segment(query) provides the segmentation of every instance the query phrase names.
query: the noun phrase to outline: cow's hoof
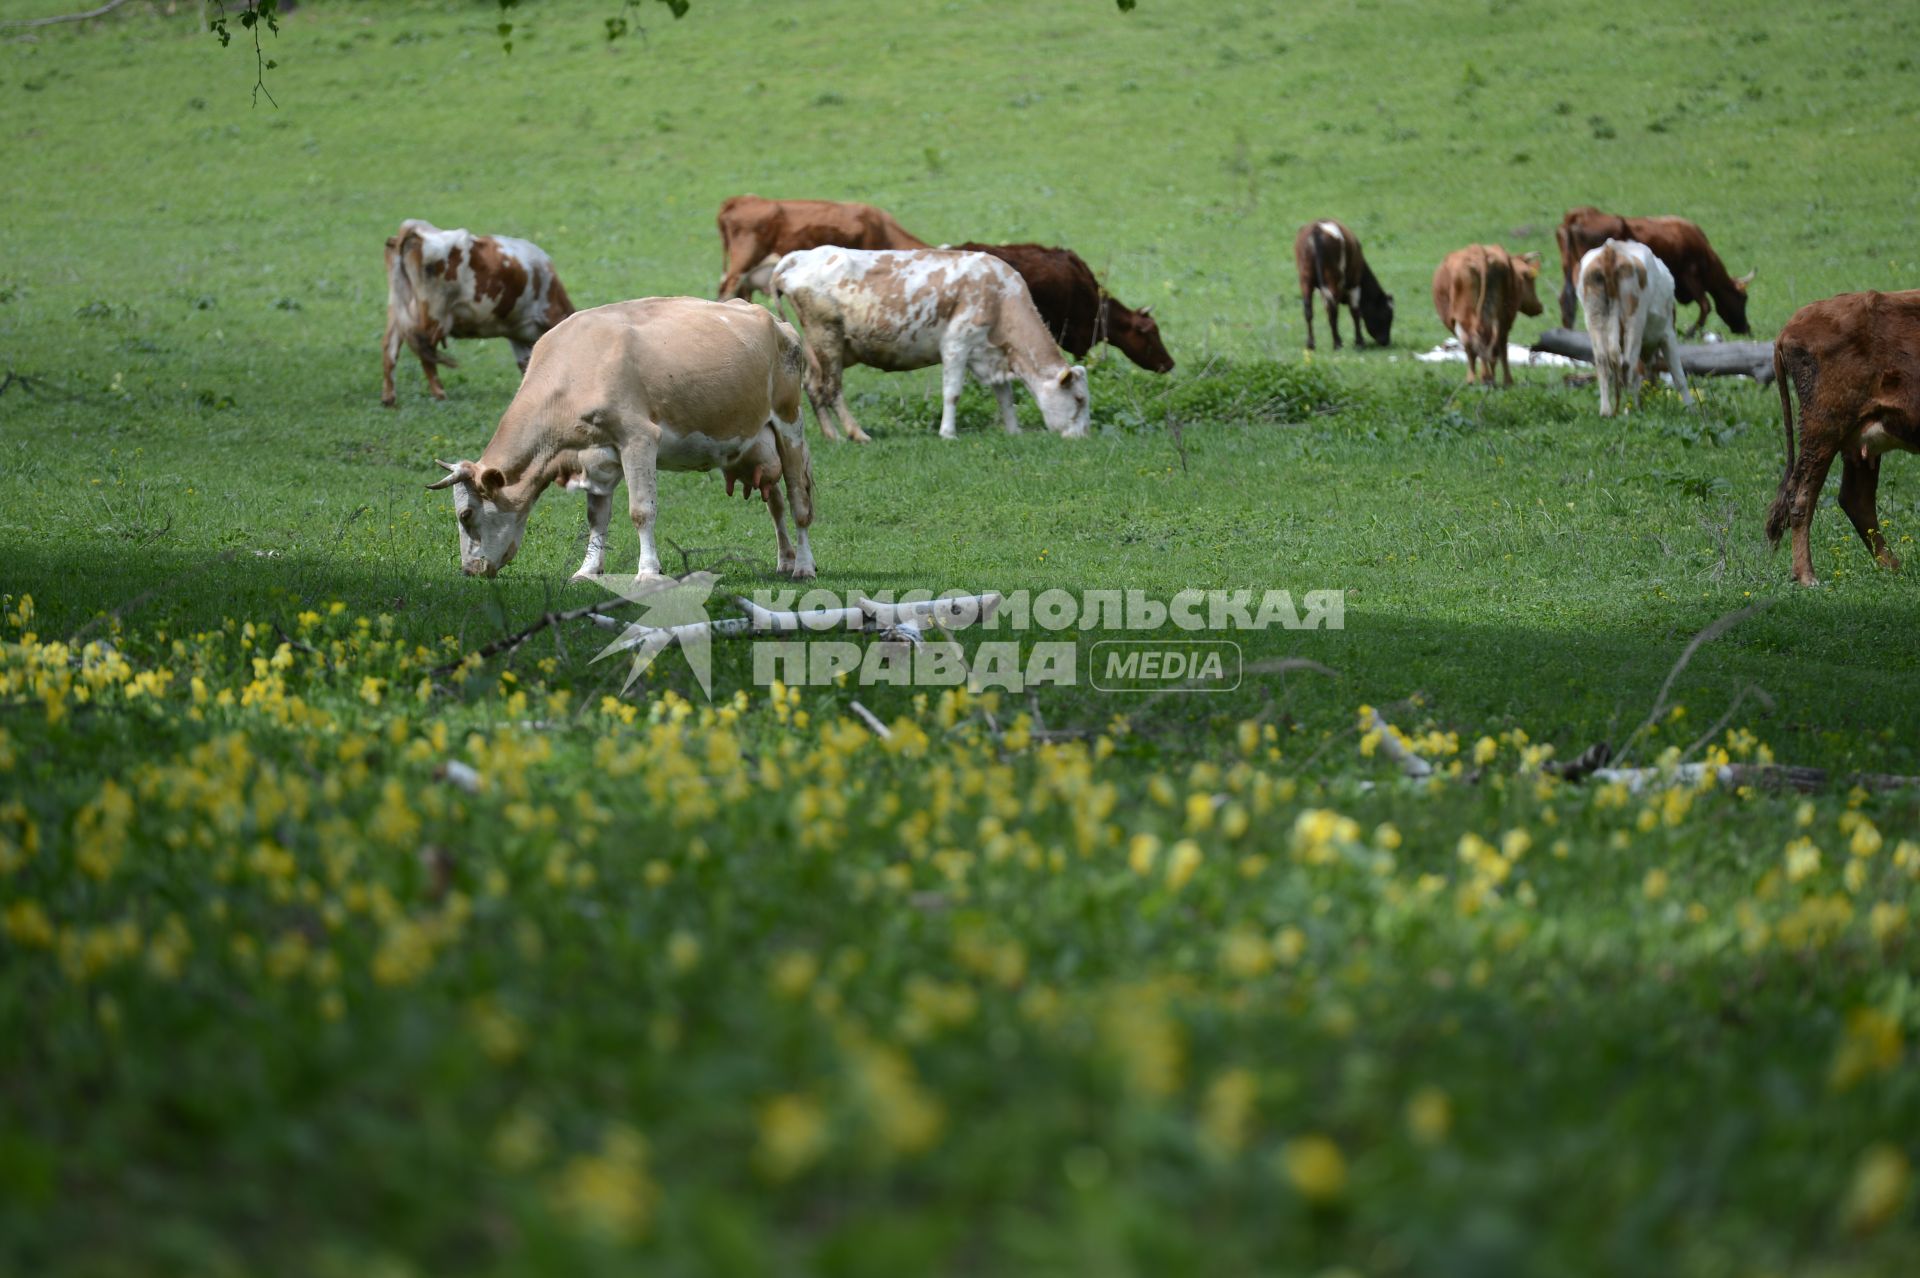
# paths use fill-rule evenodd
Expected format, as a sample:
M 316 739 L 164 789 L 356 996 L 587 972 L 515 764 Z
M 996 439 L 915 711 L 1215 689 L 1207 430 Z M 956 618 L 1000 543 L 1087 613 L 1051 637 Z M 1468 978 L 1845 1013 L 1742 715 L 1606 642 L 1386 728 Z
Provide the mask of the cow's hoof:
M 848 436 L 853 442 L 863 444 L 872 442 L 872 437 L 862 430 L 854 429 Z
M 393 397 L 383 397 L 381 401 L 383 407 L 392 409 L 397 407 L 397 399 Z
M 654 589 L 678 584 L 678 579 L 664 573 L 643 571 L 635 574 L 633 584 L 637 589 Z
M 817 571 L 812 564 L 798 565 L 784 571 L 784 575 L 795 581 L 806 581 L 816 579 Z

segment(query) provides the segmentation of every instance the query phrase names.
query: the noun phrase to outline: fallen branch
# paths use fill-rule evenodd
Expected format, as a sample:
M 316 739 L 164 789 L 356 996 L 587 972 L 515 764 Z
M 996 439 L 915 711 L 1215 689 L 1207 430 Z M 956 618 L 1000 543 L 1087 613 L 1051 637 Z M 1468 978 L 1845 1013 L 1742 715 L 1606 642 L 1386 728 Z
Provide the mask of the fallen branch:
M 1812 792 L 1842 783 L 1873 791 L 1890 791 L 1920 787 L 1920 777 L 1873 773 L 1835 774 L 1823 768 L 1768 764 L 1733 763 L 1720 765 L 1693 763 L 1667 768 L 1598 768 L 1589 774 L 1596 782 L 1624 784 L 1634 793 L 1652 786 L 1699 785 L 1710 773 L 1722 787 L 1750 786 L 1767 789 Z
M 108 1 L 89 11 L 31 19 L 17 19 L 0 21 L 0 27 L 19 29 L 31 29 L 66 23 L 85 21 L 103 16 L 123 6 L 129 0 L 106 0 Z
M 1391 724 L 1383 718 L 1377 709 L 1371 709 L 1370 714 L 1370 727 L 1380 735 L 1380 748 L 1399 765 L 1404 774 L 1413 780 L 1423 780 L 1432 776 L 1435 770 L 1430 762 L 1413 752 L 1400 740 Z
M 849 708 L 874 735 L 883 742 L 891 739 L 891 730 L 876 716 L 856 699 L 850 702 Z
M 1694 635 L 1671 668 L 1657 695 L 1648 717 L 1629 737 L 1617 756 L 1624 762 L 1629 756 L 1634 743 L 1658 722 L 1666 708 L 1666 698 L 1678 676 L 1686 667 L 1698 649 L 1749 617 L 1772 606 L 1773 600 L 1763 599 L 1751 605 L 1719 617 Z
M 1773 345 L 1766 342 L 1726 342 L 1680 346 L 1682 367 L 1688 376 L 1747 376 L 1764 386 L 1773 380 Z M 1531 350 L 1576 359 L 1589 364 L 1594 363 L 1591 340 L 1586 333 L 1562 328 L 1552 328 L 1542 333 L 1532 346 Z
M 1003 600 L 998 591 L 977 595 L 892 604 L 860 598 L 855 605 L 802 612 L 768 610 L 739 595 L 735 599 L 745 616 L 707 620 L 669 627 L 627 626 L 627 632 L 607 650 L 607 655 L 644 645 L 661 646 L 691 639 L 752 638 L 770 635 L 844 631 L 869 633 L 919 644 L 928 625 L 950 630 L 968 627 L 992 619 Z

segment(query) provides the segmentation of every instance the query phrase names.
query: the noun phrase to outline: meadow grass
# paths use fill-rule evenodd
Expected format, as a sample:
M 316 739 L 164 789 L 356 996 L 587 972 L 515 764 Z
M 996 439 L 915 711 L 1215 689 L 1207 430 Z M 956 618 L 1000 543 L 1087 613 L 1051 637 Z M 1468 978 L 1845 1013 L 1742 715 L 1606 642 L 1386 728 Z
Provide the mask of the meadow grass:
M 1824 294 L 1912 282 L 1914 34 L 1896 10 L 1755 5 L 1731 14 L 1634 4 L 1575 19 L 1547 6 L 1108 3 L 750 6 L 706 0 L 615 47 L 597 36 L 611 4 L 530 6 L 504 55 L 490 4 L 307 5 L 273 44 L 275 107 L 247 105 L 252 58 L 149 13 L 0 46 L 0 122 L 15 139 L 0 209 L 0 365 L 34 380 L 0 394 L 0 1269 L 54 1273 L 678 1272 L 1906 1274 L 1916 1259 L 1913 929 L 1920 831 L 1911 795 L 1567 786 L 1541 765 L 1635 730 L 1690 636 L 1732 609 L 1769 604 L 1696 654 L 1635 761 L 1704 757 L 1920 773 L 1909 581 L 1877 570 L 1830 503 L 1814 525 L 1821 590 L 1794 590 L 1758 532 L 1783 456 L 1773 390 L 1713 381 L 1697 414 L 1663 393 L 1616 422 L 1554 370 L 1489 394 L 1411 356 L 1444 336 L 1426 298 L 1432 264 L 1468 241 L 1544 250 L 1569 204 L 1693 215 L 1753 289 L 1756 336 Z M 1069 243 L 1131 304 L 1154 304 L 1180 369 L 1163 379 L 1099 358 L 1091 440 L 1001 436 L 987 395 L 967 392 L 957 442 L 935 439 L 936 375 L 851 375 L 870 448 L 815 443 L 819 585 L 832 590 L 1343 590 L 1345 629 L 1242 634 L 1247 657 L 1321 663 L 1209 696 L 1126 698 L 1079 686 L 1019 695 L 752 687 L 746 645 L 720 647 L 712 705 L 672 654 L 625 701 L 598 629 L 553 630 L 493 661 L 469 655 L 551 610 L 605 597 L 567 579 L 583 543 L 581 505 L 550 495 L 498 580 L 464 580 L 430 458 L 478 455 L 518 379 L 501 344 L 464 344 L 443 405 L 403 368 L 398 410 L 378 406 L 379 243 L 405 215 L 534 238 L 579 302 L 710 290 L 720 273 L 712 210 L 740 191 L 873 200 L 924 237 Z M 1394 348 L 1305 358 L 1289 249 L 1297 225 L 1327 215 L 1353 226 L 1398 305 Z M 660 531 L 735 592 L 778 588 L 766 515 L 705 476 L 663 477 Z M 1444 779 L 1408 786 L 1358 718 L 1381 705 Z M 1913 477 L 1891 458 L 1879 509 L 1899 551 L 1919 524 Z M 884 743 L 846 717 L 854 695 L 893 726 Z M 618 517 L 609 568 L 631 567 L 638 543 Z

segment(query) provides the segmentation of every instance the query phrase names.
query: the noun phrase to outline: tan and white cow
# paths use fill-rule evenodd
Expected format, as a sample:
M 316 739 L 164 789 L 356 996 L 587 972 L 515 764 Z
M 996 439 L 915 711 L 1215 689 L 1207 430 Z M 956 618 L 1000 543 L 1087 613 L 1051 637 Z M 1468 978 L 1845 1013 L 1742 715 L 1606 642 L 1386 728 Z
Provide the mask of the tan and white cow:
M 801 580 L 816 576 L 808 535 L 813 516 L 811 468 L 800 404 L 805 353 L 792 327 L 751 302 L 669 297 L 624 302 L 577 312 L 552 330 L 535 348 L 522 384 L 478 461 L 440 462 L 449 473 L 429 488 L 453 488 L 463 571 L 491 577 L 516 556 L 533 502 L 552 484 L 587 494 L 589 545 L 576 577 L 593 577 L 603 570 L 613 489 L 624 479 L 640 544 L 639 581 L 663 579 L 654 536 L 658 470 L 723 472 L 730 496 L 737 480 L 765 498 L 776 527 L 779 571 Z M 797 547 L 789 540 L 777 480 L 784 482 L 797 530 Z
M 1677 336 L 1675 285 L 1670 271 L 1649 246 L 1638 242 L 1609 239 L 1583 256 L 1575 274 L 1598 377 L 1601 416 L 1610 417 L 1638 392 L 1643 364 L 1648 375 L 1663 365 L 1679 388 L 1684 402 L 1693 403 L 1682 365 Z
M 465 229 L 443 230 L 419 219 L 408 219 L 386 244 L 385 258 L 389 287 L 389 315 L 383 343 L 383 405 L 395 405 L 394 366 L 404 345 L 420 359 L 433 397 L 445 399 L 436 366 L 458 367 L 442 348 L 450 338 L 508 337 L 522 373 L 538 338 L 574 311 L 548 254 L 529 241 L 506 236 L 475 236 Z
M 1019 272 L 1002 260 L 984 253 L 930 249 L 873 251 L 823 247 L 786 254 L 776 266 L 771 283 L 774 297 L 793 303 L 811 357 L 806 388 L 824 436 L 837 438 L 828 414 L 833 409 L 852 440 L 870 440 L 851 416 L 843 394 L 843 369 L 852 363 L 894 372 L 943 365 L 943 404 L 939 435 L 955 437 L 955 406 L 969 371 L 994 391 L 1006 431 L 1018 434 L 1011 382 L 1016 377 L 1034 394 L 1048 428 L 1070 439 L 1088 434 L 1090 402 L 1085 368 L 1065 361 L 1040 315 Z

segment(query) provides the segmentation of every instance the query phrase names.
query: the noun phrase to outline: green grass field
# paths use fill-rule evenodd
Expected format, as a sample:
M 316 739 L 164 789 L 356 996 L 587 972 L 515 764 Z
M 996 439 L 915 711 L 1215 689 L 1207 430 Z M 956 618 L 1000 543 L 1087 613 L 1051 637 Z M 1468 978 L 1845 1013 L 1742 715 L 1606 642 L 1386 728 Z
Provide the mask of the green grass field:
M 56 1274 L 697 1274 L 1904 1275 L 1918 1271 L 1920 814 L 1913 794 L 1564 784 L 1539 765 L 1633 735 L 1692 635 L 1734 609 L 1769 605 L 1697 651 L 1630 761 L 1768 760 L 1854 773 L 1920 774 L 1911 579 L 1877 570 L 1828 496 L 1813 528 L 1819 590 L 1795 590 L 1759 532 L 1783 459 L 1777 396 L 1742 381 L 1707 382 L 1698 415 L 1662 394 L 1615 422 L 1556 370 L 1489 394 L 1412 357 L 1443 338 L 1428 283 L 1445 251 L 1478 240 L 1545 252 L 1568 205 L 1693 216 L 1752 290 L 1756 338 L 1819 296 L 1915 282 L 1917 34 L 1901 10 L 1860 4 L 1743 7 L 1196 3 L 881 4 L 642 6 L 646 38 L 602 39 L 613 0 L 516 8 L 509 56 L 493 4 L 306 4 L 269 43 L 271 104 L 249 105 L 253 54 L 133 5 L 106 22 L 0 38 L 0 373 L 0 836 L 0 1272 Z M 581 304 L 712 289 L 721 271 L 714 208 L 735 192 L 871 200 L 932 241 L 1031 239 L 1074 246 L 1131 305 L 1153 304 L 1179 369 L 1163 379 L 1097 355 L 1091 440 L 1000 432 L 987 394 L 968 391 L 958 441 L 937 440 L 938 373 L 849 377 L 870 448 L 814 444 L 820 586 L 833 591 L 1343 590 L 1345 629 L 1243 633 L 1246 660 L 1321 663 L 1202 695 L 1101 694 L 1084 678 L 1099 631 L 1076 632 L 1083 677 L 1031 695 L 754 686 L 747 643 L 719 646 L 712 704 L 672 653 L 624 700 L 600 629 L 564 626 L 490 659 L 485 644 L 602 592 L 567 580 L 584 540 L 581 504 L 550 494 L 500 578 L 465 580 L 432 457 L 478 456 L 518 380 L 504 343 L 463 343 L 442 405 L 405 366 L 397 411 L 378 406 L 382 241 L 405 216 L 535 239 Z M 1392 349 L 1304 357 L 1292 233 L 1324 215 L 1353 226 L 1399 308 Z M 659 531 L 736 593 L 779 588 L 764 510 L 724 498 L 717 475 L 663 477 Z M 1888 459 L 1881 521 L 1911 560 L 1920 472 Z M 1407 784 L 1359 717 L 1377 705 L 1443 775 Z M 617 515 L 610 568 L 632 567 L 637 539 Z M 893 726 L 884 743 L 848 716 L 855 697 Z M 3 0 L 0 20 L 59 7 Z

